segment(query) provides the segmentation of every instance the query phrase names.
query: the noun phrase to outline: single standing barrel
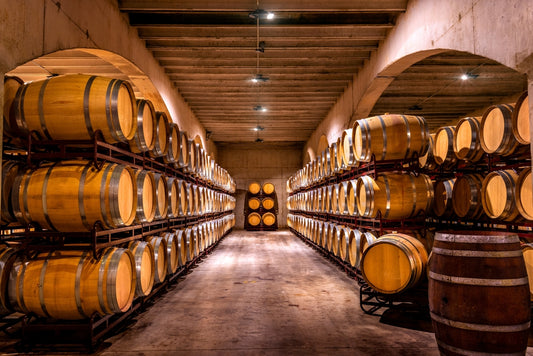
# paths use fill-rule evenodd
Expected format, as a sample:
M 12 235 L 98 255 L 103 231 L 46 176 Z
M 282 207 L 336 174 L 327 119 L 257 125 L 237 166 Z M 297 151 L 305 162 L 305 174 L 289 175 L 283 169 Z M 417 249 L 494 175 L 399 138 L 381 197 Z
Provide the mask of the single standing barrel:
M 516 198 L 516 203 L 518 210 L 523 218 L 529 220 L 533 220 L 533 195 L 532 186 L 533 184 L 532 179 L 531 168 L 527 168 L 522 171 L 518 177 L 516 184 L 516 190 L 515 194 Z
M 497 154 L 505 156 L 509 155 L 515 152 L 519 144 L 513 134 L 512 125 L 512 117 L 513 105 L 505 104 L 493 105 L 486 110 L 482 118 L 481 125 L 481 145 L 484 151 L 490 154 Z
M 401 219 L 415 216 L 422 210 L 427 212 L 431 209 L 433 202 L 433 185 L 430 178 L 426 175 L 422 174 L 416 176 L 412 174 L 405 174 L 386 173 L 379 174 L 376 180 L 369 176 L 363 176 L 358 178 L 356 186 L 357 198 L 357 206 L 360 216 L 373 218 L 377 217 L 379 210 L 381 213 L 381 217 L 387 219 Z
M 484 211 L 490 218 L 508 221 L 513 221 L 519 214 L 516 202 L 516 186 L 518 175 L 512 170 L 501 170 L 489 173 L 483 182 L 482 193 L 482 202 Z
M 419 116 L 399 115 L 382 115 L 359 120 L 354 123 L 352 142 L 355 157 L 357 161 L 369 162 L 374 154 L 376 161 L 398 159 L 409 157 L 416 153 L 420 156 L 426 153 L 428 147 L 429 133 L 428 126 L 425 119 Z
M 484 152 L 481 146 L 480 137 L 480 126 L 481 118 L 477 117 L 465 117 L 458 122 L 455 128 L 455 134 L 453 140 L 453 149 L 457 158 L 467 161 L 476 162 L 483 158 Z
M 150 222 L 154 220 L 156 210 L 157 198 L 155 188 L 156 190 L 156 185 L 154 173 L 146 170 L 136 170 L 135 174 L 135 178 L 137 190 L 137 200 L 135 221 L 138 223 Z
M 483 214 L 482 195 L 483 176 L 479 174 L 468 174 L 457 178 L 453 187 L 452 198 L 452 203 L 454 212 L 457 216 L 462 218 L 467 217 L 473 219 L 477 219 Z
M 428 257 L 427 253 L 422 243 L 415 238 L 411 236 L 403 234 L 388 234 L 382 236 L 375 242 L 367 248 L 362 257 L 361 264 L 361 271 L 364 279 L 374 290 L 386 294 L 392 294 L 399 293 L 417 284 L 421 278 L 425 277 L 425 273 Z
M 170 125 L 167 116 L 164 112 L 155 112 L 155 129 L 154 136 L 155 134 L 154 146 L 150 153 L 151 157 L 162 157 L 167 155 L 169 147 Z
M 34 170 L 29 170 L 18 175 L 13 185 L 12 192 L 12 203 L 14 215 L 21 224 L 38 223 L 42 228 L 60 231 L 90 231 L 97 220 L 101 221 L 105 229 L 131 225 L 135 217 L 135 212 L 137 201 L 135 194 L 137 189 L 133 170 L 123 165 L 111 163 L 105 163 L 99 171 L 92 164 L 86 161 L 64 161 L 57 163 L 48 163 Z
M 450 232 L 438 232 L 435 236 L 434 244 L 429 265 L 429 307 L 436 339 L 441 353 L 446 355 L 517 354 L 525 355 L 530 329 L 530 293 L 528 285 L 528 278 L 518 236 L 507 232 L 493 232 L 454 231 Z
M 136 277 L 134 257 L 129 250 L 118 248 L 108 248 L 103 251 L 98 260 L 94 259 L 90 251 L 56 251 L 41 253 L 31 260 L 15 263 L 8 286 L 8 293 L 11 306 L 16 310 L 22 313 L 34 313 L 42 317 L 67 320 L 89 319 L 95 313 L 102 315 L 124 312 L 129 309 L 133 301 L 136 285 Z
M 151 292 L 154 283 L 155 271 L 155 258 L 153 248 L 150 243 L 142 241 L 132 241 L 128 244 L 128 248 L 132 253 L 134 257 L 136 277 L 135 297 L 146 296 Z
M 453 214 L 453 210 L 452 197 L 454 184 L 456 180 L 454 177 L 453 179 L 441 180 L 435 183 L 434 188 L 434 199 L 433 210 L 436 216 L 441 217 L 449 217 Z
M 274 225 L 276 221 L 276 216 L 272 213 L 268 212 L 264 214 L 263 214 L 261 218 L 262 221 L 264 225 L 269 226 L 270 226 Z
M 93 137 L 95 131 L 100 130 L 107 143 L 125 142 L 133 138 L 137 130 L 134 117 L 135 105 L 135 99 L 132 87 L 129 83 L 121 80 L 104 77 L 84 75 L 64 75 L 31 82 L 26 84 L 19 89 L 12 105 L 13 114 L 18 130 L 26 134 L 36 130 L 41 137 L 52 140 L 87 140 Z
M 263 184 L 262 189 L 263 193 L 267 195 L 269 195 L 275 192 L 275 187 L 273 183 L 267 182 Z
M 525 145 L 529 145 L 531 141 L 530 138 L 530 125 L 529 110 L 528 91 L 525 91 L 519 98 L 516 103 L 512 113 L 512 129 L 514 137 L 520 144 Z
M 132 140 L 128 141 L 131 151 L 135 153 L 141 153 L 150 151 L 154 149 L 156 142 L 156 133 L 157 129 L 156 124 L 156 115 L 154 107 L 150 100 L 138 99 L 137 98 L 135 114 L 135 120 L 137 128 L 134 136 Z
M 455 156 L 453 141 L 454 143 L 455 127 L 453 126 L 446 126 L 438 129 L 435 135 L 433 150 L 433 156 L 437 164 L 445 167 L 449 167 L 456 163 L 457 159 L 456 154 Z

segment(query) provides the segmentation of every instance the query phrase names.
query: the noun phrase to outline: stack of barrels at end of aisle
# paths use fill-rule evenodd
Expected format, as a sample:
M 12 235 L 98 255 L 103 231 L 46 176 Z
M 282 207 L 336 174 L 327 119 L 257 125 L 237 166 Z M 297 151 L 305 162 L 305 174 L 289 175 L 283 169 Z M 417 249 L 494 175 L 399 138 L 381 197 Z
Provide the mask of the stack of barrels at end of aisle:
M 84 141 L 93 140 L 98 131 L 105 142 L 157 160 L 175 169 L 180 169 L 195 177 L 204 179 L 217 187 L 235 193 L 235 183 L 226 170 L 219 166 L 215 161 L 201 146 L 201 141 L 197 139 L 191 140 L 185 131 L 181 131 L 168 114 L 156 110 L 153 103 L 145 99 L 135 98 L 132 86 L 126 81 L 104 77 L 78 74 L 74 75 L 63 75 L 26 83 L 15 77 L 5 77 L 4 114 L 4 134 L 12 143 L 26 149 L 27 144 L 20 141 L 31 132 L 39 139 L 52 140 L 71 140 Z M 70 125 L 64 125 L 65 119 Z
M 261 185 L 259 182 L 253 182 L 249 184 L 248 189 L 245 195 L 244 210 L 245 223 L 244 224 L 246 230 L 277 230 L 278 226 L 277 216 L 278 212 L 278 200 L 274 184 L 270 182 L 266 182 Z
M 157 236 L 148 236 L 147 241 L 137 240 L 120 247 L 112 247 L 104 249 L 95 258 L 91 251 L 56 251 L 40 253 L 31 257 L 19 253 L 13 248 L 6 246 L 0 247 L 0 314 L 5 315 L 15 312 L 27 314 L 32 313 L 42 317 L 61 320 L 79 320 L 91 318 L 95 314 L 103 316 L 127 311 L 136 298 L 149 295 L 153 287 L 162 282 L 192 261 L 206 249 L 220 240 L 235 225 L 235 216 L 231 214 L 218 219 L 185 228 L 175 229 Z

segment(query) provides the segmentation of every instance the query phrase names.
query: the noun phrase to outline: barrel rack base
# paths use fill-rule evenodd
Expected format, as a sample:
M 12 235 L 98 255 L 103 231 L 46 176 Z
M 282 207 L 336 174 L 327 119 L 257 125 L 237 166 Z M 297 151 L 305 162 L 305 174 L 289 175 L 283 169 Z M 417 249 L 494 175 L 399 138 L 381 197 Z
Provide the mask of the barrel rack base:
M 178 282 L 179 278 L 191 272 L 194 267 L 213 251 L 224 238 L 232 232 L 230 228 L 218 241 L 203 251 L 159 285 L 155 286 L 150 295 L 136 299 L 128 311 L 118 314 L 109 315 L 102 317 L 94 316 L 90 319 L 79 321 L 55 321 L 37 317 L 31 314 L 24 316 L 16 321 L 21 323 L 21 340 L 16 346 L 20 351 L 25 352 L 39 348 L 46 350 L 53 348 L 66 348 L 70 350 L 75 346 L 93 352 L 111 333 L 124 324 L 130 318 L 141 313 L 152 304 L 155 298 L 165 292 L 172 285 Z
M 363 312 L 369 315 L 383 316 L 382 308 L 395 309 L 404 312 L 416 313 L 430 321 L 427 284 L 421 285 L 417 287 L 409 289 L 399 294 L 383 294 L 372 289 L 367 283 L 363 281 L 360 286 L 360 306 Z

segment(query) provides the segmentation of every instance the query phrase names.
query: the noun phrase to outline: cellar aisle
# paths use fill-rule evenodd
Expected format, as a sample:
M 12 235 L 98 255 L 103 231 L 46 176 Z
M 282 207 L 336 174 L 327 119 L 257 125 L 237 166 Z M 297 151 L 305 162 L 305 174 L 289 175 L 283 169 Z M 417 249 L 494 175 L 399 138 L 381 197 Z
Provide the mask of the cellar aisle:
M 439 355 L 433 333 L 386 325 L 379 322 L 379 317 L 366 315 L 360 310 L 357 283 L 289 232 L 254 232 L 236 231 L 224 239 L 212 254 L 195 268 L 193 272 L 171 289 L 124 331 L 108 339 L 99 351 L 100 355 L 156 354 L 189 355 L 237 355 L 242 354 L 265 355 L 309 355 L 313 354 L 336 355 Z

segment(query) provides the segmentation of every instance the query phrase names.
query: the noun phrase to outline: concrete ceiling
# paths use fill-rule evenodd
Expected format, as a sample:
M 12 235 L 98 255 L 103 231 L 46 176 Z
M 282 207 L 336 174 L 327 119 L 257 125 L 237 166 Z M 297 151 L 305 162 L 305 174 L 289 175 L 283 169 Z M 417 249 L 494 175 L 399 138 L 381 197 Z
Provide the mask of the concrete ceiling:
M 217 142 L 254 141 L 258 136 L 267 141 L 306 141 L 362 66 L 393 26 L 398 16 L 406 10 L 407 0 L 260 0 L 259 8 L 276 13 L 274 20 L 260 18 L 259 39 L 264 42 L 264 53 L 257 53 L 257 22 L 248 15 L 258 7 L 255 0 L 200 1 L 196 0 L 169 1 L 119 0 L 120 9 L 128 15 L 131 26 L 137 28 L 140 37 L 165 69 L 174 84 L 205 128 L 212 132 L 212 139 Z M 255 84 L 250 80 L 259 73 L 269 78 L 268 82 Z M 257 106 L 267 107 L 268 112 L 253 110 Z M 258 133 L 251 130 L 258 125 L 265 129 Z

